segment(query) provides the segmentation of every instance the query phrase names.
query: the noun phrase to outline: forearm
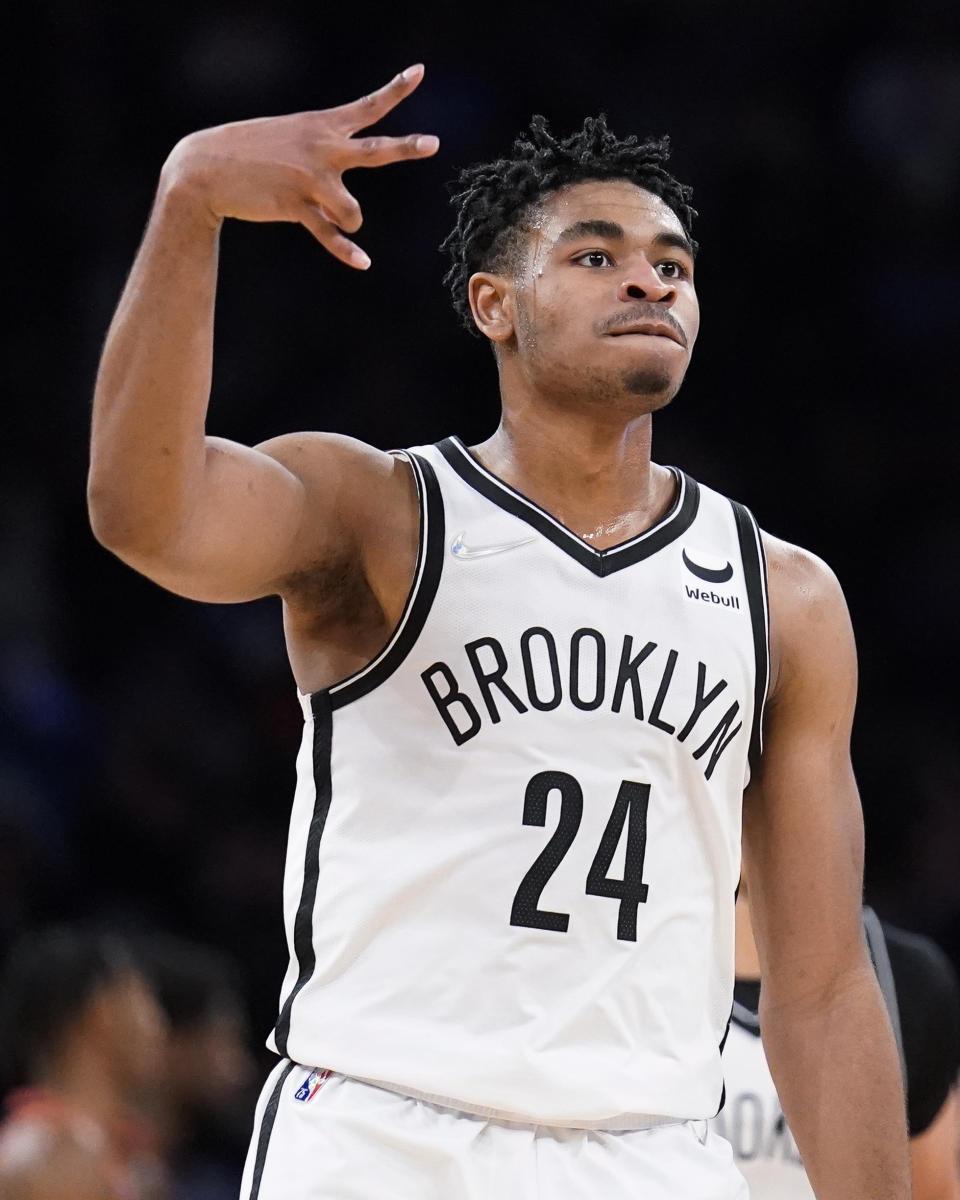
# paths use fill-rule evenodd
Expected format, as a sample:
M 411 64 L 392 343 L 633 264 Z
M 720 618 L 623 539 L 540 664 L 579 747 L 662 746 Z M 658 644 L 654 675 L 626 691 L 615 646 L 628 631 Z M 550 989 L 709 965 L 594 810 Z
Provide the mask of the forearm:
M 765 995 L 761 1015 L 765 1049 L 787 1121 L 795 1137 L 818 1200 L 908 1200 L 911 1194 L 904 1094 L 898 1053 L 882 996 L 870 967 L 864 964 L 826 997 L 807 997 L 800 1003 L 778 1004 L 775 996 Z
M 914 1200 L 960 1200 L 960 1105 L 958 1101 L 958 1087 L 954 1085 L 931 1124 L 921 1133 L 911 1138 L 910 1147 Z
M 99 539 L 114 549 L 150 550 L 175 535 L 203 479 L 206 452 L 204 426 L 211 386 L 214 309 L 220 221 L 189 191 L 162 181 L 153 213 L 107 337 L 95 389 L 88 498 L 92 525 Z

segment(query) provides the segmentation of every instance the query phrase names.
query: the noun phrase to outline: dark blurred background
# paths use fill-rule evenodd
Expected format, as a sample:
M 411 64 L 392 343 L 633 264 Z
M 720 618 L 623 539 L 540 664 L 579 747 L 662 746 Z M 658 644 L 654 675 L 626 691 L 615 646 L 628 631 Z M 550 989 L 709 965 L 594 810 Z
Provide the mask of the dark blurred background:
M 0 587 L 0 957 L 14 933 L 50 918 L 81 915 L 181 932 L 223 948 L 242 963 L 256 1043 L 271 1023 L 285 957 L 279 890 L 301 715 L 284 657 L 278 601 L 205 607 L 165 594 L 99 549 L 88 528 L 83 499 L 89 405 L 100 346 L 144 225 L 162 161 L 178 138 L 203 125 L 341 103 L 375 87 L 414 60 L 427 62 L 425 84 L 383 127 L 440 134 L 437 158 L 347 177 L 366 213 L 359 241 L 374 259 L 366 276 L 335 263 L 300 227 L 230 226 L 224 231 L 211 432 L 251 443 L 298 428 L 341 431 L 389 448 L 458 433 L 469 442 L 488 435 L 498 415 L 492 358 L 458 327 L 440 279 L 446 267 L 436 248 L 450 225 L 444 185 L 458 165 L 499 153 L 537 110 L 562 130 L 603 109 L 616 132 L 671 133 L 676 173 L 696 187 L 703 329 L 688 381 L 674 406 L 656 419 L 655 456 L 750 504 L 767 530 L 819 553 L 839 572 L 853 615 L 863 668 L 854 755 L 866 810 L 868 898 L 885 918 L 931 935 L 960 963 L 960 751 L 957 738 L 957 344 L 960 337 L 960 16 L 955 0 L 906 5 L 703 1 L 498 6 L 271 4 L 54 4 L 25 5 L 8 89 L 5 366 Z

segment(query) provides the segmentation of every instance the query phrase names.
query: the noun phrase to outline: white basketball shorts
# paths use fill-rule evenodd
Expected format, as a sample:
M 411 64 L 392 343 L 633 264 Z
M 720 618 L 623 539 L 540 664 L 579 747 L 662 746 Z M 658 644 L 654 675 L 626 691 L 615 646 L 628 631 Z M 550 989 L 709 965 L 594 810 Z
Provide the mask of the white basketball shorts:
M 730 1145 L 701 1121 L 679 1121 L 637 1130 L 605 1131 L 550 1127 L 496 1120 L 433 1104 L 320 1069 L 313 1069 L 282 1060 L 268 1077 L 257 1106 L 253 1136 L 243 1176 L 241 1200 L 639 1200 L 748 1200 L 747 1185 L 735 1166 Z

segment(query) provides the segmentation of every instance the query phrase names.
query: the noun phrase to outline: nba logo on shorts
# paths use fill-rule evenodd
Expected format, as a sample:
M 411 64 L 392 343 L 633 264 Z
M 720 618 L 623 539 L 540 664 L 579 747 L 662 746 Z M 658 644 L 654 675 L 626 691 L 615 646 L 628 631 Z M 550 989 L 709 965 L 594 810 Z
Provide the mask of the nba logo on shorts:
M 329 1077 L 332 1072 L 328 1069 L 314 1069 L 304 1080 L 295 1094 L 295 1100 L 305 1103 L 310 1102 Z

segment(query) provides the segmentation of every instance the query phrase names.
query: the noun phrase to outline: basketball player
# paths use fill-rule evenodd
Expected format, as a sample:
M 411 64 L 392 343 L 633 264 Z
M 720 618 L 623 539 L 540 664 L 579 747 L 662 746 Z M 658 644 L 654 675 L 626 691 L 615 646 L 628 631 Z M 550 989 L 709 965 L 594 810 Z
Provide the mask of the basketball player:
M 864 909 L 864 930 L 898 1042 L 907 1090 L 913 1200 L 960 1200 L 960 1162 L 956 1134 L 959 1114 L 957 1076 L 960 1069 L 960 987 L 950 962 L 930 939 L 882 923 L 870 909 Z M 731 1142 L 737 1163 L 749 1183 L 751 1200 L 810 1200 L 813 1194 L 792 1134 L 786 1123 L 764 1055 L 759 1026 L 760 965 L 753 936 L 747 882 L 742 879 L 736 907 L 736 978 L 732 1020 L 723 1052 L 726 1102 L 713 1126 Z
M 436 137 L 355 137 L 417 87 L 423 68 L 411 67 L 378 92 L 340 108 L 218 127 L 186 137 L 163 166 L 155 208 L 106 342 L 96 390 L 89 497 L 95 535 L 133 567 L 180 595 L 221 603 L 281 594 L 289 655 L 305 717 L 284 890 L 290 959 L 271 1045 L 282 1055 L 262 1094 L 243 1186 L 244 1200 L 585 1197 L 718 1200 L 746 1194 L 728 1146 L 705 1125 L 722 1104 L 721 1044 L 730 1013 L 741 822 L 754 891 L 770 1064 L 820 1200 L 903 1200 L 909 1191 L 903 1095 L 893 1036 L 860 929 L 862 823 L 847 747 L 857 672 L 846 608 L 832 573 L 813 556 L 759 532 L 747 510 L 651 458 L 651 416 L 679 390 L 699 328 L 689 194 L 667 171 L 665 142 L 620 141 L 597 119 L 561 143 L 538 118 L 507 158 L 462 172 L 448 278 L 457 308 L 494 349 L 503 414 L 494 436 L 470 450 L 455 438 L 395 455 L 319 432 L 282 436 L 253 449 L 203 434 L 211 371 L 218 233 L 224 219 L 300 221 L 337 259 L 362 270 L 370 260 L 351 239 L 362 219 L 342 173 L 436 153 Z M 358 338 L 375 353 L 377 327 L 414 298 L 397 278 L 381 280 L 371 309 L 357 314 Z M 749 306 L 763 303 L 763 268 L 729 282 L 749 360 Z
M 2 1033 L 17 1088 L 6 1097 L 7 1118 L 0 1127 L 0 1200 L 158 1200 L 164 1195 L 165 1175 L 152 1125 L 144 1117 L 144 1100 L 159 1084 L 168 1028 L 156 998 L 127 948 L 111 934 L 63 927 L 23 936 L 6 964 L 2 984 Z

